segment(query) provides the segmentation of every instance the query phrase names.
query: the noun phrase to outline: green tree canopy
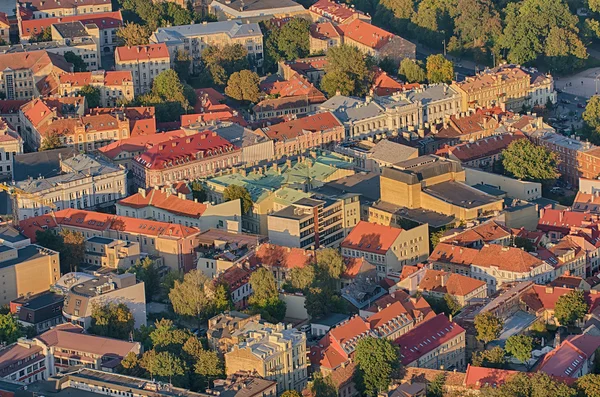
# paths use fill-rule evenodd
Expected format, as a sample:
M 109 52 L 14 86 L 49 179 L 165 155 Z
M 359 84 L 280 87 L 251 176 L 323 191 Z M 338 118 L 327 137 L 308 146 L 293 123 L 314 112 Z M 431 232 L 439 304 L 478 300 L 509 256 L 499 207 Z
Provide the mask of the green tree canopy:
M 589 308 L 582 290 L 574 290 L 559 297 L 555 305 L 554 315 L 555 317 L 561 325 L 574 325 L 576 321 L 582 320 L 587 312 Z
M 427 77 L 426 73 L 422 66 L 422 63 L 418 61 L 408 58 L 406 58 L 401 61 L 399 71 L 398 73 L 402 76 L 404 80 L 410 83 L 420 83 L 424 82 Z
M 223 200 L 228 201 L 240 199 L 241 203 L 242 214 L 247 214 L 252 209 L 253 203 L 251 195 L 245 187 L 237 185 L 230 185 L 225 188 L 223 195 Z
M 475 316 L 474 323 L 477 334 L 477 339 L 485 343 L 486 344 L 498 338 L 499 337 L 503 327 L 503 321 L 489 312 L 484 312 L 486 313 L 481 313 Z
M 497 346 L 490 349 L 485 349 L 481 351 L 477 351 L 473 352 L 472 359 L 472 365 L 482 367 L 502 369 L 506 367 L 506 353 L 503 348 Z
M 201 203 L 205 201 L 206 201 L 206 194 L 205 189 L 201 181 L 196 180 L 191 182 L 191 188 L 193 199 L 196 200 Z
M 85 250 L 85 237 L 83 233 L 67 229 L 63 229 L 60 233 L 63 241 L 64 255 L 61 255 L 61 268 L 64 269 L 63 273 L 76 271 L 79 265 L 84 262 Z
M 145 45 L 149 43 L 150 33 L 146 27 L 132 22 L 128 22 L 122 27 L 118 29 L 116 34 L 119 41 L 120 45 L 127 46 L 132 46 Z
M 358 341 L 356 346 L 354 358 L 357 366 L 357 385 L 368 396 L 377 396 L 379 392 L 386 391 L 391 382 L 393 376 L 399 368 L 400 363 L 399 351 L 397 346 L 393 345 L 391 341 L 382 338 L 366 337 Z
M 330 375 L 323 377 L 323 375 L 319 370 L 313 374 L 313 380 L 308 387 L 315 397 L 338 397 L 338 391 Z
M 576 383 L 576 386 L 579 392 L 580 397 L 596 396 L 600 396 L 600 375 L 591 373 L 579 378 Z
M 259 77 L 256 73 L 249 70 L 243 70 L 239 72 L 235 72 L 230 76 L 225 89 L 225 94 L 230 97 L 237 100 L 255 103 L 259 101 L 261 93 L 259 86 L 260 81 Z
M 291 269 L 290 274 L 291 283 L 292 287 L 297 289 L 304 290 L 308 289 L 314 283 L 316 278 L 316 274 L 315 267 L 311 265 L 309 265 L 302 267 L 295 267 Z
M 505 170 L 509 175 L 518 179 L 523 180 L 539 182 L 546 184 L 552 183 L 558 177 L 556 155 L 543 147 L 535 145 L 527 139 L 520 139 L 511 143 L 502 153 L 502 163 Z
M 266 33 L 265 46 L 266 68 L 271 71 L 280 60 L 293 60 L 305 57 L 309 54 L 310 47 L 309 42 L 309 30 L 310 22 L 304 18 L 293 18 L 281 27 L 275 26 L 269 26 Z
M 206 285 L 209 281 L 207 277 L 200 271 L 194 269 L 185 274 L 183 281 L 175 280 L 174 286 L 169 293 L 169 298 L 174 310 L 177 314 L 194 318 L 199 322 L 209 308 L 211 303 L 206 295 L 205 291 Z
M 521 334 L 511 336 L 507 339 L 505 347 L 506 352 L 527 365 L 528 360 L 531 358 L 531 354 L 533 349 L 533 339 L 529 336 Z
M 74 51 L 68 51 L 64 53 L 64 57 L 66 61 L 72 64 L 73 64 L 73 71 L 76 72 L 86 72 L 87 70 L 87 66 L 81 57 L 73 52 Z
M 225 87 L 229 77 L 234 73 L 249 68 L 248 53 L 245 47 L 240 44 L 227 44 L 223 46 L 209 46 L 204 49 L 202 53 L 202 60 L 205 66 L 205 70 L 208 76 L 216 86 Z
M 508 380 L 504 384 L 493 387 L 485 387 L 480 390 L 483 397 L 540 397 L 544 396 L 563 397 L 575 397 L 577 393 L 575 389 L 568 386 L 560 380 L 555 380 L 545 373 L 539 372 L 531 374 L 520 372 Z
M 52 130 L 47 131 L 43 137 L 41 144 L 38 151 L 43 151 L 50 150 L 58 148 L 63 147 L 63 144 L 61 138 L 62 135 L 55 129 L 50 129 Z
M 341 95 L 363 95 L 367 92 L 372 76 L 370 68 L 372 62 L 367 60 L 364 55 L 358 48 L 348 45 L 343 45 L 330 48 L 327 53 L 328 63 L 325 69 L 325 74 L 321 82 L 321 89 L 325 91 L 330 97 L 335 95 L 339 91 Z
M 446 378 L 445 373 L 439 373 L 427 386 L 427 397 L 444 397 L 444 389 Z
M 281 394 L 281 397 L 302 397 L 300 393 L 295 390 L 288 390 Z
M 99 89 L 88 84 L 88 85 L 83 86 L 79 92 L 79 94 L 85 97 L 87 104 L 88 108 L 95 108 L 101 106 L 101 94 Z
M 11 344 L 17 341 L 20 337 L 24 336 L 23 330 L 17 321 L 10 312 L 6 314 L 0 314 L 0 341 L 7 344 Z
M 277 322 L 282 321 L 285 316 L 286 308 L 285 302 L 280 299 L 278 290 L 275 279 L 272 273 L 265 268 L 260 268 L 252 274 L 249 280 L 253 293 L 250 297 L 248 302 L 254 312 L 258 312 L 269 321 L 273 320 Z
M 147 302 L 151 301 L 153 296 L 160 288 L 160 277 L 158 269 L 154 260 L 153 261 L 149 256 L 139 260 L 126 271 L 135 274 L 138 280 L 144 282 L 145 293 Z
M 102 336 L 125 340 L 129 339 L 134 329 L 134 318 L 129 308 L 123 303 L 113 303 L 111 302 L 104 305 L 96 304 L 92 307 L 92 324 L 89 330 L 90 333 Z
M 432 84 L 439 83 L 451 83 L 454 77 L 454 67 L 452 62 L 448 60 L 441 54 L 431 55 L 427 58 L 426 64 L 427 74 L 427 78 L 428 82 Z
M 52 36 L 51 29 L 52 28 L 48 27 L 37 33 L 31 35 L 28 41 L 32 43 L 41 42 L 45 42 L 52 41 Z
M 322 274 L 332 279 L 339 279 L 341 275 L 345 269 L 345 265 L 342 257 L 338 249 L 331 248 L 325 248 L 317 251 L 317 264 L 321 270 Z

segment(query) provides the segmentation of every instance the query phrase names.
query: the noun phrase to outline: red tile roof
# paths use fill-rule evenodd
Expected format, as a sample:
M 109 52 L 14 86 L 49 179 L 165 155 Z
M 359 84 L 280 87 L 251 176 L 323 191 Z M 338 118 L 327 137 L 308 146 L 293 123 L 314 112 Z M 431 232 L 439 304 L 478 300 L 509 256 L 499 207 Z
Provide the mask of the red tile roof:
M 549 375 L 563 377 L 577 377 L 577 373 L 594 354 L 600 346 L 600 336 L 596 336 L 587 334 L 581 335 L 573 335 L 568 337 L 555 349 L 546 355 L 538 367 L 538 372 L 543 372 Z
M 125 47 L 117 47 L 115 52 L 118 62 L 137 61 L 145 61 L 151 59 L 169 58 L 169 53 L 165 43 L 161 43 L 157 44 L 153 44 Z
M 310 32 L 311 36 L 317 39 L 324 40 L 335 38 L 341 38 L 340 32 L 334 24 L 330 22 L 324 22 L 322 23 L 318 23 L 310 25 Z
M 428 259 L 431 262 L 444 262 L 456 264 L 461 264 L 469 266 L 473 261 L 475 257 L 479 252 L 477 249 L 467 248 L 444 243 L 439 243 L 433 250 Z
M 367 273 L 376 270 L 376 267 L 370 263 L 363 257 L 356 258 L 355 256 L 351 258 L 345 258 L 344 262 L 345 264 L 345 269 L 340 278 L 350 279 L 355 277 L 362 273 Z
M 449 154 L 450 155 L 455 157 L 462 162 L 468 162 L 487 157 L 493 156 L 498 154 L 508 147 L 512 142 L 527 138 L 520 132 L 513 134 L 496 135 L 475 141 L 474 143 L 465 143 L 450 147 L 447 149 Z
M 338 23 L 345 21 L 357 14 L 364 14 L 360 11 L 356 10 L 348 5 L 344 3 L 339 3 L 329 0 L 318 0 L 317 2 L 310 6 L 309 11 L 322 15 Z
M 110 108 L 95 108 L 89 110 L 90 114 L 122 114 L 129 119 L 130 129 L 130 136 L 132 137 L 148 135 L 153 135 L 157 133 L 155 113 L 155 108 L 151 106 L 147 106 L 145 107 L 132 107 Z
M 341 122 L 330 112 L 324 112 L 292 120 L 256 130 L 255 132 L 275 141 L 287 141 L 309 133 L 320 133 L 329 131 L 333 129 L 343 129 Z
M 0 26 L 2 26 L 6 28 L 8 28 L 10 27 L 10 23 L 7 14 L 3 12 L 0 12 Z
M 600 196 L 597 194 L 599 193 L 591 194 L 580 192 L 578 192 L 572 206 L 573 209 L 579 211 L 589 211 L 593 213 L 600 213 Z
M 486 285 L 486 282 L 455 273 L 448 273 L 444 271 L 440 271 L 428 269 L 418 286 L 419 290 L 436 292 L 444 294 L 447 293 L 453 296 L 465 296 Z
M 75 87 L 82 87 L 98 80 L 92 78 L 93 74 L 96 76 L 97 72 L 78 72 L 74 73 L 66 73 L 60 76 L 60 84 L 69 84 Z M 121 85 L 125 82 L 133 82 L 132 71 L 103 71 L 103 83 L 105 86 L 116 85 Z
M 145 190 L 144 194 L 139 192 L 118 201 L 118 204 L 134 208 L 143 208 L 148 206 L 152 206 L 169 212 L 177 215 L 199 219 L 206 210 L 207 205 L 190 200 L 180 198 L 175 194 L 167 193 L 162 190 L 150 188 Z
M 83 24 L 96 24 L 100 30 L 114 28 L 118 28 L 123 25 L 123 19 L 120 11 L 116 11 L 112 12 L 108 12 L 57 17 L 37 19 L 22 19 L 20 26 L 22 34 L 22 38 L 28 38 L 30 35 L 41 32 L 53 24 L 79 21 Z
M 233 292 L 249 282 L 249 279 L 252 273 L 256 268 L 248 269 L 241 266 L 236 265 L 232 266 L 219 275 L 218 282 L 225 283 L 228 287 L 230 292 L 233 293 Z
M 341 247 L 361 251 L 385 255 L 402 232 L 402 229 L 371 223 L 364 221 L 360 221 L 351 231 L 341 244 Z
M 549 286 L 556 287 L 568 288 L 573 289 L 580 288 L 581 284 L 584 280 L 580 277 L 571 276 L 566 274 L 559 277 L 554 280 L 548 284 Z
M 251 259 L 251 264 L 265 266 L 271 268 L 284 268 L 288 269 L 297 268 L 302 268 L 312 263 L 316 263 L 316 255 L 314 251 L 295 248 L 286 247 L 268 243 L 264 243 L 257 247 L 254 255 Z
M 465 330 L 457 324 L 451 321 L 443 314 L 438 314 L 437 316 L 422 323 L 394 341 L 400 348 L 400 359 L 402 364 L 406 366 L 435 349 L 452 340 L 460 335 L 465 333 Z
M 473 366 L 469 364 L 467 368 L 464 385 L 470 388 L 479 389 L 487 386 L 490 387 L 497 387 L 505 383 L 520 372 L 518 371 L 480 367 Z
M 361 44 L 373 49 L 378 50 L 394 39 L 399 39 L 399 37 L 387 31 L 369 23 L 358 19 L 356 19 L 350 23 L 343 25 L 339 25 L 338 27 L 343 33 L 345 40 L 350 39 Z
M 461 232 L 460 229 L 456 229 L 446 232 L 442 241 L 449 244 L 454 244 L 464 246 L 470 245 L 477 242 L 489 243 L 512 236 L 510 230 L 503 225 L 495 221 L 490 221 L 481 224 L 469 229 L 467 229 Z
M 183 130 L 176 130 L 163 133 L 157 133 L 153 135 L 141 135 L 117 141 L 98 149 L 102 154 L 109 158 L 114 160 L 118 159 L 118 156 L 124 152 L 133 153 L 142 152 L 152 147 L 176 138 L 185 137 L 186 135 Z
M 375 95 L 380 96 L 388 96 L 393 94 L 396 92 L 400 92 L 420 87 L 421 85 L 418 83 L 405 84 L 388 75 L 387 73 L 379 68 L 377 69 L 374 80 L 373 87 L 373 91 Z
M 551 209 L 545 208 L 540 211 L 540 216 L 537 229 L 545 232 L 552 231 L 558 231 L 564 234 L 568 234 L 572 229 L 583 228 L 587 227 L 594 223 L 598 222 L 599 218 L 597 215 L 591 214 L 588 212 L 580 212 L 565 210 Z
M 171 164 L 175 164 L 180 161 L 192 161 L 198 159 L 200 154 L 204 158 L 208 158 L 212 156 L 216 157 L 222 154 L 240 150 L 236 146 L 220 136 L 216 132 L 204 131 L 194 135 L 173 139 L 169 142 L 163 142 L 147 150 L 147 151 L 134 159 L 139 163 L 150 169 L 162 169 Z

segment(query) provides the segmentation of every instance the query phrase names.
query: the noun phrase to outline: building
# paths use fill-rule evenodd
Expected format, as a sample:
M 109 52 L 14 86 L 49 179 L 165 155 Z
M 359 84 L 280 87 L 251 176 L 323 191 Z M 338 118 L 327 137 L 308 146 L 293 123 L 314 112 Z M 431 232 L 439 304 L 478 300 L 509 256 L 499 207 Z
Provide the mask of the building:
M 64 296 L 50 291 L 46 291 L 38 294 L 22 296 L 15 299 L 10 302 L 10 308 L 11 314 L 15 315 L 19 323 L 25 327 L 34 327 L 35 334 L 42 333 L 63 322 L 62 310 L 64 303 Z
M 537 371 L 545 373 L 551 376 L 575 378 L 579 378 L 589 373 L 593 373 L 594 363 L 598 348 L 600 348 L 600 337 L 587 334 L 569 336 L 557 347 L 553 350 L 545 355 L 541 362 L 537 367 Z
M 117 47 L 115 51 L 115 69 L 118 71 L 130 71 L 133 77 L 134 95 L 140 95 L 146 93 L 151 90 L 154 79 L 161 73 L 171 68 L 171 59 L 167 46 L 163 43 L 158 44 L 152 44 L 135 46 Z
M 142 258 L 140 250 L 140 244 L 136 242 L 125 241 L 116 239 L 95 236 L 87 239 L 85 243 L 84 263 L 91 265 L 94 267 L 100 267 L 108 269 L 124 270 L 136 264 L 136 262 Z
M 13 167 L 13 160 L 16 155 L 23 153 L 23 140 L 13 128 L 11 124 L 5 119 L 0 116 L 0 178 L 5 179 L 14 180 L 13 175 L 14 168 Z
M 336 47 L 342 44 L 343 37 L 339 29 L 331 22 L 322 22 L 320 23 L 315 23 L 310 26 L 309 44 L 310 52 L 311 54 L 324 53 L 331 47 Z
M 43 348 L 21 340 L 8 346 L 3 346 L 0 350 L 0 378 L 7 379 L 27 384 L 32 383 L 38 380 L 42 380 L 47 378 L 46 371 L 46 359 L 43 353 Z
M 338 29 L 342 32 L 344 44 L 355 46 L 364 53 L 380 60 L 387 58 L 393 61 L 398 65 L 404 58 L 416 59 L 416 45 L 403 38 L 386 31 L 376 26 L 357 18 L 351 22 L 339 25 Z
M 483 281 L 455 273 L 451 273 L 429 269 L 427 269 L 423 278 L 418 285 L 418 291 L 425 295 L 437 298 L 444 299 L 446 294 L 450 295 L 460 306 L 464 306 L 474 299 L 483 299 L 487 297 L 487 284 Z
M 263 21 L 274 18 L 288 18 L 298 16 L 305 16 L 307 13 L 303 6 L 291 0 L 275 1 L 277 2 L 255 0 L 247 1 L 236 0 L 232 1 L 222 0 L 213 0 L 209 5 L 209 12 L 217 16 L 218 21 L 239 20 L 257 22 Z
M 478 168 L 490 170 L 496 162 L 501 160 L 501 152 L 508 147 L 511 143 L 520 139 L 526 139 L 524 135 L 520 134 L 505 134 L 503 135 L 497 135 L 481 139 L 471 143 L 463 143 L 449 147 L 444 151 L 447 157 L 460 162 L 462 166 L 467 167 Z
M 196 255 L 195 250 L 198 245 L 199 229 L 169 223 L 107 214 L 98 212 L 70 209 L 64 209 L 51 215 L 43 215 L 39 217 L 30 218 L 20 222 L 19 228 L 28 238 L 35 239 L 36 231 L 43 230 L 61 228 L 83 233 L 86 238 L 95 237 L 104 237 L 140 243 L 140 251 L 152 256 L 161 257 L 165 266 L 174 271 L 188 271 L 196 267 Z
M 208 320 L 207 340 L 209 348 L 215 351 L 221 355 L 231 350 L 232 346 L 239 342 L 238 335 L 244 334 L 238 331 L 245 329 L 247 326 L 254 327 L 255 324 L 263 324 L 260 314 L 251 315 L 246 313 L 235 311 L 226 312 L 218 314 Z
M 96 72 L 83 72 L 64 74 L 60 76 L 60 94 L 64 96 L 78 95 L 82 88 L 86 86 L 91 86 L 97 88 L 100 92 L 100 106 L 107 107 L 118 106 L 120 103 L 133 101 L 134 97 L 133 79 L 131 71 L 124 71 L 120 72 L 114 71 L 105 71 L 101 70 Z
M 0 13 L 0 41 L 2 41 L 5 43 L 10 43 L 10 23 L 6 14 L 7 13 Z
M 455 369 L 459 371 L 463 370 L 466 366 L 465 347 L 466 349 L 466 331 L 457 324 L 451 321 L 443 314 L 438 314 L 437 316 L 422 323 L 407 333 L 398 338 L 393 342 L 400 347 L 400 361 L 404 367 L 413 367 L 450 370 Z
M 214 175 L 219 171 L 241 163 L 241 150 L 237 147 L 215 133 L 210 131 L 205 131 L 195 135 L 179 138 L 154 146 L 135 158 L 132 164 L 132 171 L 135 185 L 144 188 L 152 186 L 158 186 L 184 180 L 191 180 Z
M 487 187 L 498 189 L 504 192 L 508 198 L 529 201 L 533 201 L 542 198 L 542 185 L 538 182 L 523 181 L 494 173 L 468 167 L 465 167 L 465 183 L 476 188 Z
M 540 209 L 540 218 L 536 229 L 543 232 L 549 237 L 552 242 L 556 242 L 560 240 L 565 236 L 569 235 L 573 232 L 582 231 L 589 235 L 594 235 L 593 231 L 600 218 L 596 215 L 589 212 L 583 212 L 568 210 L 562 210 L 547 208 Z
M 425 224 L 408 230 L 361 221 L 350 231 L 346 238 L 341 242 L 342 254 L 345 258 L 356 257 L 362 257 L 377 267 L 378 276 L 382 278 L 391 273 L 400 272 L 405 265 L 415 265 L 423 261 L 428 254 L 429 250 L 428 228 Z
M 249 281 L 253 272 L 259 268 L 245 264 L 238 264 L 228 268 L 216 277 L 215 283 L 226 286 L 233 304 L 237 308 L 246 308 L 248 303 L 248 299 L 253 293 L 252 287 Z
M 151 43 L 164 43 L 168 49 L 171 59 L 175 61 L 177 51 L 182 51 L 189 54 L 192 58 L 191 69 L 195 70 L 200 66 L 202 50 L 210 46 L 223 46 L 227 44 L 241 44 L 248 52 L 248 57 L 251 64 L 261 68 L 263 60 L 263 37 L 261 29 L 257 23 L 243 23 L 237 19 L 224 21 L 159 28 L 150 38 Z M 256 1 L 250 4 L 263 4 Z
M 46 29 L 50 29 L 51 25 L 58 23 L 72 22 L 79 21 L 85 26 L 89 24 L 96 25 L 100 30 L 99 44 L 103 53 L 107 53 L 115 49 L 117 41 L 116 31 L 123 26 L 123 19 L 120 10 L 112 12 L 104 12 L 89 14 L 85 14 L 37 19 L 26 19 L 20 18 L 18 22 L 19 32 L 19 36 L 22 42 L 30 40 L 32 36 L 40 34 Z
M 465 171 L 459 163 L 434 156 L 427 155 L 395 164 L 392 168 L 385 168 L 381 176 L 381 201 L 410 209 L 421 209 L 433 211 L 454 217 L 461 220 L 470 220 L 479 218 L 487 214 L 496 214 L 504 208 L 502 200 L 482 192 L 465 184 Z
M 153 219 L 188 226 L 192 226 L 204 231 L 210 229 L 222 229 L 233 232 L 241 232 L 241 208 L 240 199 L 213 205 L 209 203 L 200 203 L 195 200 L 186 199 L 184 193 L 177 193 L 171 186 L 159 188 L 149 189 L 139 189 L 138 193 L 126 197 L 118 201 L 116 206 L 117 215 L 129 216 L 142 219 Z
M 359 10 L 345 3 L 338 3 L 331 0 L 320 0 L 310 6 L 309 10 L 312 20 L 316 22 L 324 22 L 329 21 L 338 24 L 346 24 L 358 19 L 362 20 L 369 23 L 371 22 L 371 17 Z
M 91 115 L 109 114 L 119 118 L 129 119 L 131 137 L 146 136 L 151 136 L 157 133 L 155 110 L 153 106 L 128 107 L 120 106 L 121 107 L 103 108 L 101 107 L 89 109 L 88 110 Z
M 504 246 L 510 246 L 513 242 L 513 235 L 511 230 L 504 225 L 494 220 L 490 220 L 470 228 L 463 229 L 459 228 L 448 230 L 440 237 L 439 241 L 449 244 L 472 248 L 479 248 L 488 244 L 494 244 Z
M 58 93 L 59 84 L 58 76 L 63 73 L 71 72 L 72 66 L 62 56 L 46 51 L 32 51 L 10 54 L 0 54 L 0 91 L 8 100 L 21 99 L 29 99 L 38 96 L 43 96 Z
M 53 251 L 34 244 L 30 244 L 26 239 L 27 244 L 23 246 L 4 243 L 0 247 L 0 279 L 10 280 L 8 283 L 4 281 L 0 287 L 0 305 L 7 305 L 13 300 L 17 298 L 40 293 L 47 291 L 50 286 L 60 278 L 60 262 L 58 252 Z
M 276 245 L 272 243 L 265 243 L 257 246 L 250 259 L 250 263 L 254 265 L 259 265 L 271 271 L 278 285 L 281 286 L 291 278 L 291 271 L 295 268 L 303 268 L 309 265 L 316 263 L 316 255 L 314 251 L 286 246 Z
M 61 175 L 45 178 L 29 179 L 15 183 L 16 187 L 27 193 L 26 195 L 18 195 L 16 200 L 17 206 L 16 210 L 19 221 L 45 214 L 54 209 L 58 210 L 71 208 L 88 209 L 110 205 L 119 199 L 127 196 L 127 180 L 126 170 L 121 167 L 115 167 L 88 155 L 81 154 L 70 158 L 61 159 L 60 164 Z
M 79 2 L 72 0 L 63 1 L 62 3 L 57 1 L 47 2 L 43 0 L 35 0 L 24 2 L 17 2 L 17 6 L 19 10 L 16 14 L 20 14 L 20 11 L 31 13 L 32 19 L 40 19 L 45 18 L 97 13 L 108 12 L 112 11 L 112 4 L 107 0 L 84 0 Z
M 277 382 L 254 376 L 253 377 L 249 371 L 241 371 L 230 375 L 225 379 L 218 379 L 213 382 L 213 387 L 207 390 L 208 393 L 214 395 L 216 394 L 226 396 L 231 395 L 234 397 L 269 397 L 276 396 L 277 392 Z
M 102 67 L 100 53 L 100 28 L 94 24 L 84 24 L 78 20 L 71 22 L 64 22 L 51 25 L 52 39 L 64 47 L 64 52 L 60 51 L 55 51 L 64 55 L 68 50 L 81 57 L 86 66 L 86 69 L 92 71 L 97 70 Z
M 99 276 L 79 283 L 75 282 L 70 288 L 65 298 L 64 306 L 62 311 L 65 318 L 69 323 L 76 324 L 87 330 L 92 324 L 92 311 L 95 305 L 105 305 L 109 303 L 124 303 L 130 310 L 134 318 L 136 329 L 146 324 L 146 304 L 144 283 L 136 280 L 135 274 L 129 273 L 119 275 L 113 274 L 105 276 Z M 68 278 L 70 274 L 64 276 L 64 279 Z
M 352 142 L 346 142 L 335 146 L 334 150 L 338 153 L 354 158 L 355 168 L 360 171 L 375 172 L 379 174 L 383 172 L 383 168 L 390 167 L 394 164 L 403 161 L 419 157 L 419 149 L 397 143 L 387 139 L 383 139 L 376 143 L 369 140 L 364 140 Z
M 255 329 L 244 330 L 244 337 L 245 341 L 233 346 L 232 350 L 224 354 L 226 370 L 228 375 L 241 371 L 251 371 L 268 380 L 277 381 L 277 395 L 286 390 L 293 390 L 300 391 L 305 388 L 308 380 L 307 365 L 306 334 L 288 326 L 280 323 L 266 328 L 265 326 Z
M 472 77 L 468 77 L 463 81 L 452 84 L 462 95 L 462 108 L 466 109 L 470 107 L 489 107 L 504 103 L 507 109 L 513 111 L 520 111 L 525 106 L 545 106 L 549 99 L 552 103 L 556 103 L 556 94 L 552 77 L 539 74 L 534 68 L 530 69 L 516 65 L 503 64 L 493 69 L 487 69 Z

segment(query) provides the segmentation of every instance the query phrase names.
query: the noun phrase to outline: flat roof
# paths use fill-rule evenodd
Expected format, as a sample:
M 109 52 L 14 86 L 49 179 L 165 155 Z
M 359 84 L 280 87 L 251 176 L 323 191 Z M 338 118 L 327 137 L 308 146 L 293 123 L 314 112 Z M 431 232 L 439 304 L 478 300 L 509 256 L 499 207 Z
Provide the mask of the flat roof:
M 60 156 L 64 159 L 76 155 L 77 151 L 73 148 L 63 148 L 31 153 L 17 154 L 13 159 L 13 167 L 14 179 L 16 182 L 28 179 L 30 177 L 36 178 L 40 176 L 47 178 L 60 175 Z
M 90 238 L 87 240 L 93 243 L 104 244 L 108 244 L 114 241 L 114 239 L 97 236 Z
M 378 201 L 371 206 L 374 208 L 394 214 L 396 214 L 402 218 L 421 224 L 427 224 L 431 227 L 435 228 L 439 228 L 455 222 L 456 218 L 453 216 L 448 215 L 425 209 L 417 208 L 413 209 L 395 205 L 394 204 L 382 201 Z
M 491 185 L 485 184 L 476 184 L 471 186 L 472 187 L 485 193 L 494 196 L 502 196 L 507 194 L 508 193 Z
M 55 252 L 40 246 L 33 244 L 28 246 L 17 250 L 18 254 L 17 258 L 7 260 L 3 262 L 0 262 L 0 268 L 4 268 L 12 266 L 27 261 L 32 260 L 43 257 L 49 255 L 54 254 Z M 0 246 L 3 251 L 7 250 L 1 247 L 4 247 L 9 249 L 13 249 L 5 246 Z
M 324 317 L 318 318 L 311 321 L 311 324 L 325 325 L 326 326 L 332 327 L 336 325 L 349 318 L 350 316 L 346 314 L 336 313 L 330 313 L 330 314 Z
M 475 208 L 496 202 L 501 199 L 482 192 L 467 185 L 453 181 L 448 181 L 426 187 L 423 192 L 427 193 L 444 201 L 463 208 Z
M 242 7 L 244 12 L 248 11 L 263 10 L 267 10 L 275 8 L 283 8 L 299 6 L 299 4 L 291 0 L 234 0 L 228 3 L 227 1 L 219 0 L 213 0 L 213 2 L 219 3 L 225 6 L 239 11 Z
M 11 301 L 17 304 L 27 304 L 27 308 L 33 310 L 37 310 L 55 303 L 64 300 L 64 296 L 50 291 L 46 291 L 39 294 L 33 295 L 29 297 L 20 297 Z

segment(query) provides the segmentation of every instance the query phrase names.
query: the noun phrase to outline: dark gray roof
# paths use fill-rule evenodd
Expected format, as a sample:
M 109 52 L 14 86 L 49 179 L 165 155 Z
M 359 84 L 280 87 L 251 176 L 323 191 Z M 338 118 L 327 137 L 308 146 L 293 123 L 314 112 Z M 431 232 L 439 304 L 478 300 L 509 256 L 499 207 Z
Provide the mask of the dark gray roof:
M 332 327 L 336 325 L 349 318 L 349 315 L 345 314 L 337 313 L 330 313 L 330 314 L 324 317 L 311 320 L 311 324 L 325 325 L 326 326 Z
M 89 35 L 84 26 L 79 20 L 75 22 L 67 22 L 63 23 L 53 24 L 54 27 L 59 33 L 63 38 L 68 38 L 85 37 Z
M 239 11 L 242 6 L 244 11 L 263 10 L 268 10 L 273 8 L 277 8 L 292 7 L 300 5 L 292 0 L 234 0 L 228 3 L 227 0 L 212 0 L 215 2 L 225 5 L 225 6 Z
M 27 240 L 27 237 L 22 234 L 16 229 L 12 226 L 6 225 L 7 226 L 0 227 L 0 239 L 1 239 L 8 242 L 13 243 L 19 242 Z
M 409 184 L 416 184 L 423 180 L 452 172 L 457 172 L 463 169 L 458 162 L 443 160 L 437 156 L 426 155 L 396 163 L 392 168 L 384 169 L 382 175 L 388 178 Z
M 504 191 L 493 186 L 486 184 L 474 184 L 476 185 L 472 185 L 472 187 L 492 196 L 503 196 L 507 194 L 508 193 Z
M 385 111 L 380 105 L 374 102 L 367 103 L 364 99 L 354 97 L 350 97 L 338 95 L 331 98 L 320 105 L 320 109 L 331 111 L 342 123 L 349 123 L 360 120 L 368 119 L 384 113 Z
M 28 179 L 30 176 L 34 178 L 41 176 L 46 178 L 55 176 L 60 174 L 60 163 L 59 156 L 65 159 L 73 156 L 77 154 L 76 150 L 72 148 L 57 149 L 31 153 L 15 155 L 13 161 L 14 179 L 16 182 Z
M 363 197 L 374 202 L 380 198 L 380 175 L 376 173 L 359 173 L 354 175 L 345 177 L 325 184 L 324 186 L 316 190 L 316 192 L 327 194 L 327 191 L 330 191 L 334 190 L 339 192 L 360 194 Z
M 326 203 L 322 200 L 318 200 L 310 198 L 303 198 L 293 203 L 296 205 L 311 207 L 316 207 L 320 205 Z
M 404 161 L 409 157 L 418 153 L 418 149 L 413 147 L 408 146 L 384 139 L 377 143 L 370 151 L 372 159 L 392 164 Z
M 474 208 L 499 201 L 501 199 L 484 193 L 465 184 L 453 181 L 448 181 L 433 185 L 423 189 L 423 191 L 444 201 L 463 208 Z
M 108 244 L 115 240 L 112 239 L 103 237 L 95 236 L 87 240 L 93 243 L 104 244 Z
M 215 22 L 196 24 L 159 28 L 153 35 L 156 42 L 161 43 L 173 44 L 183 42 L 186 37 L 190 37 L 203 35 L 220 34 L 227 34 L 230 38 L 262 35 L 260 27 L 257 23 L 252 23 L 244 24 L 239 21 L 222 21 Z
M 50 250 L 34 244 L 33 244 L 23 248 L 18 249 L 18 254 L 17 258 L 8 260 L 0 263 L 0 268 L 4 268 L 12 266 L 27 261 L 39 258 L 47 255 L 51 255 L 55 253 L 54 251 Z M 0 250 L 1 248 L 7 246 L 0 246 Z

